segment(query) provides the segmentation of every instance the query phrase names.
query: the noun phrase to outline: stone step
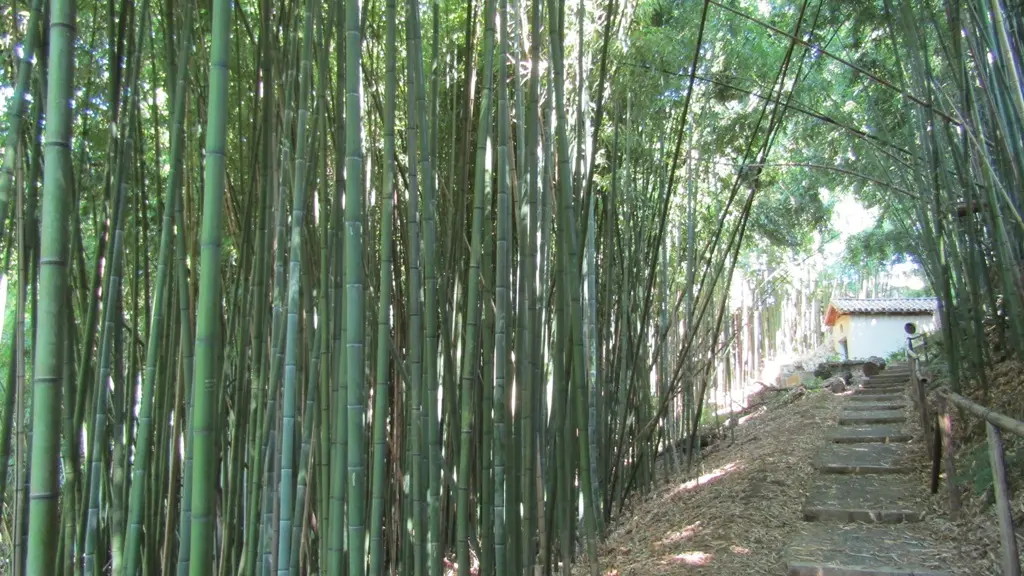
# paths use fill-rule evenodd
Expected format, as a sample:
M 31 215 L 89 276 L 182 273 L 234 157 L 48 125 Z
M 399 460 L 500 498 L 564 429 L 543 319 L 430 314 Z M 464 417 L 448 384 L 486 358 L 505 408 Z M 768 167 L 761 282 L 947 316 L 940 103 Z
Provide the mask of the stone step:
M 873 388 L 869 389 L 859 389 L 857 395 L 861 397 L 868 396 L 882 396 L 897 395 L 906 399 L 906 390 L 902 388 Z M 871 400 L 875 402 L 879 400 Z
M 902 390 L 911 387 L 906 383 L 887 383 L 867 382 L 863 382 L 860 387 L 863 389 L 875 390 L 880 389 L 898 389 Z
M 901 391 L 905 390 L 909 388 L 909 386 L 905 384 L 884 384 L 886 385 L 877 384 L 863 383 L 857 388 L 860 390 L 897 390 Z
M 893 410 L 847 410 L 839 413 L 838 420 L 838 425 L 873 424 L 900 423 L 906 422 L 906 417 L 902 409 L 897 409 Z
M 851 397 L 851 400 L 858 401 L 882 401 L 881 398 L 887 399 L 894 398 L 905 398 L 905 390 L 885 389 L 878 390 L 876 389 L 857 389 Z
M 891 393 L 887 394 L 855 394 L 850 396 L 847 403 L 843 409 L 855 410 L 864 409 L 860 406 L 871 404 L 890 404 L 895 403 L 902 404 L 906 402 L 907 398 L 905 394 L 898 394 Z
M 882 374 L 910 374 L 910 370 L 909 366 L 903 365 L 904 366 L 896 365 L 894 366 L 890 366 L 879 373 Z
M 852 476 L 828 475 L 822 477 L 813 485 L 806 498 L 803 511 L 805 521 L 816 521 L 857 522 L 889 524 L 922 521 L 925 515 L 923 510 L 905 503 L 914 499 L 914 494 L 923 490 L 905 477 L 872 475 Z
M 906 389 L 903 387 L 886 387 L 882 388 L 865 388 L 859 389 L 862 391 L 861 395 L 870 394 L 872 393 L 877 394 L 902 394 L 906 392 Z
M 855 410 L 859 411 L 868 410 L 897 410 L 906 408 L 908 404 L 905 399 L 877 400 L 875 398 L 867 397 L 871 400 L 867 401 L 863 400 L 845 405 L 845 410 Z
M 878 401 L 870 398 L 873 396 L 890 396 L 894 398 L 905 398 L 905 394 L 906 390 L 902 389 L 871 389 L 857 388 L 851 396 L 851 399 L 860 399 L 864 401 Z
M 878 442 L 883 443 L 895 443 L 908 442 L 912 439 L 912 435 L 900 426 L 893 424 L 872 424 L 874 425 L 837 426 L 829 436 L 831 442 L 849 444 Z
M 875 381 L 867 380 L 862 383 L 861 387 L 866 389 L 887 388 L 891 388 L 895 387 L 902 388 L 906 388 L 909 384 L 905 381 Z
M 887 525 L 853 524 L 844 525 L 815 523 L 804 525 L 786 551 L 787 575 L 792 576 L 952 576 L 951 572 L 945 570 L 938 560 L 935 543 L 925 535 L 919 526 L 911 524 Z
M 907 381 L 911 379 L 911 375 L 909 373 L 905 374 L 898 374 L 882 373 L 874 376 L 870 376 L 866 377 L 866 380 L 871 381 Z
M 866 443 L 853 444 L 831 443 L 821 449 L 815 460 L 814 465 L 820 472 L 828 474 L 901 474 L 913 472 L 913 468 L 910 464 L 910 448 L 903 444 Z

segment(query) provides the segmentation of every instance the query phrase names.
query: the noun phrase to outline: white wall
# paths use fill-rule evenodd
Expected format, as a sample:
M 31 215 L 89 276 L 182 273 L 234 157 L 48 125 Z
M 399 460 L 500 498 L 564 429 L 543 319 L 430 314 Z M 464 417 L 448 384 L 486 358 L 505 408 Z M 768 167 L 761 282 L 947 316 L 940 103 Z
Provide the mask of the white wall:
M 833 350 L 837 354 L 842 358 L 843 354 L 843 348 L 841 342 L 850 332 L 850 321 L 851 317 L 847 315 L 843 315 L 838 317 L 832 327 L 830 332 Z
M 836 350 L 840 351 L 839 340 L 845 336 L 847 344 L 850 359 L 862 359 L 872 356 L 886 357 L 890 354 L 905 347 L 906 335 L 904 327 L 907 322 L 914 322 L 917 326 L 917 333 L 932 331 L 936 320 L 931 314 L 919 314 L 917 315 L 863 315 L 841 316 L 833 328 L 833 334 Z

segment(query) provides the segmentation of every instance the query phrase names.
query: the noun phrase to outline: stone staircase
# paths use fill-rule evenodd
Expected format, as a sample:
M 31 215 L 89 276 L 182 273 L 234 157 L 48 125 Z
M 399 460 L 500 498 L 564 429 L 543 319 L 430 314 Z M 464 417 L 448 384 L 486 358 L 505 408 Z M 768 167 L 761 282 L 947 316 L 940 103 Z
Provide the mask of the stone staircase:
M 907 423 L 913 409 L 910 399 L 910 373 L 906 365 L 896 365 L 869 380 L 847 398 L 836 425 L 814 463 L 819 474 L 809 491 L 803 509 L 805 522 L 785 553 L 789 576 L 951 576 L 937 564 L 935 544 L 920 527 L 926 516 L 921 499 L 926 488 L 912 475 L 910 433 Z

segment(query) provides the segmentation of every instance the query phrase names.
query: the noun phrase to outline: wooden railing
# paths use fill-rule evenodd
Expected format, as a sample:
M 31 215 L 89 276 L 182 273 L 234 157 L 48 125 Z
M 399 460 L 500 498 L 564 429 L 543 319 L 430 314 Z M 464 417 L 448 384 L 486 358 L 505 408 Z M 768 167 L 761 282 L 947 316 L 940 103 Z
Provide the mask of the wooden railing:
M 1024 436 L 1024 423 L 985 407 L 949 390 L 942 388 L 935 389 L 936 409 L 933 415 L 928 404 L 928 378 L 921 373 L 921 361 L 928 359 L 928 342 L 924 334 L 907 338 L 907 353 L 912 382 L 915 391 L 914 400 L 921 415 L 923 429 L 932 463 L 931 493 L 937 493 L 940 464 L 945 453 L 944 471 L 946 475 L 950 513 L 951 518 L 955 520 L 959 517 L 961 506 L 960 491 L 956 481 L 955 453 L 956 448 L 952 432 L 949 404 L 985 421 L 989 456 L 992 473 L 996 509 L 999 525 L 1003 556 L 1002 563 L 1004 576 L 1021 576 L 1021 569 L 1008 488 L 1004 445 L 1002 439 L 1002 431 Z

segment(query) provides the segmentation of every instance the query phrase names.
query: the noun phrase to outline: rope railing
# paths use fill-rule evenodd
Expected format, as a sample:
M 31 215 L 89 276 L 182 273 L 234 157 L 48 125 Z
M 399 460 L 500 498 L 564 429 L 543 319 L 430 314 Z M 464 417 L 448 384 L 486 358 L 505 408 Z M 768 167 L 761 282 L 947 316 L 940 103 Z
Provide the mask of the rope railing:
M 996 509 L 999 525 L 1003 556 L 1002 561 L 1004 576 L 1022 576 L 1008 488 L 1004 446 L 1001 432 L 1008 432 L 1024 437 L 1024 423 L 966 398 L 945 388 L 934 389 L 936 397 L 936 415 L 929 414 L 927 379 L 921 372 L 921 360 L 928 358 L 928 342 L 925 334 L 907 336 L 907 353 L 912 382 L 916 393 L 915 401 L 921 414 L 923 428 L 932 460 L 932 492 L 937 493 L 940 463 L 945 451 L 944 470 L 946 475 L 951 519 L 957 520 L 961 507 L 960 492 L 956 482 L 955 451 L 956 447 L 952 432 L 952 421 L 948 408 L 950 403 L 963 411 L 981 419 L 986 423 L 987 443 L 992 474 Z

